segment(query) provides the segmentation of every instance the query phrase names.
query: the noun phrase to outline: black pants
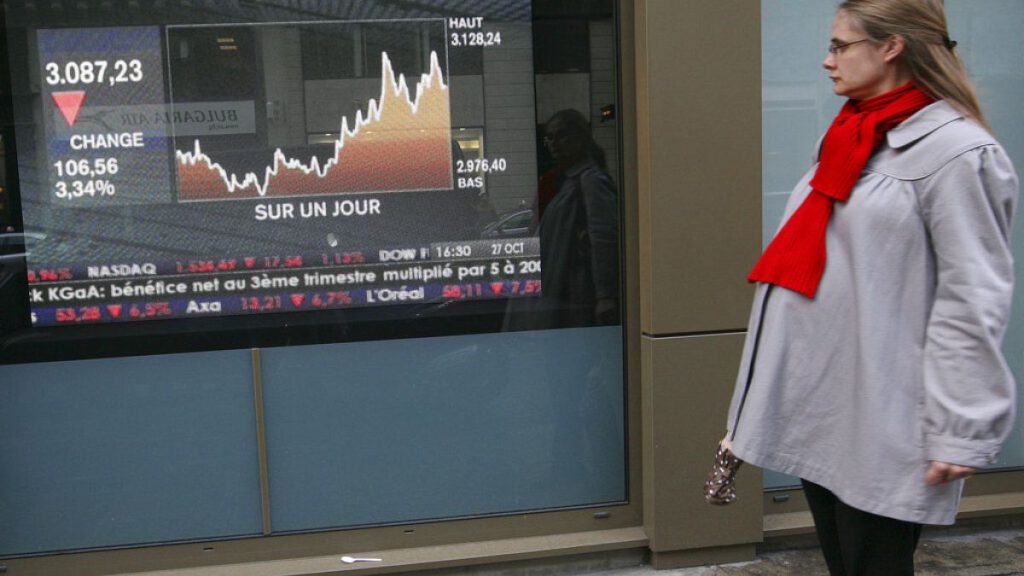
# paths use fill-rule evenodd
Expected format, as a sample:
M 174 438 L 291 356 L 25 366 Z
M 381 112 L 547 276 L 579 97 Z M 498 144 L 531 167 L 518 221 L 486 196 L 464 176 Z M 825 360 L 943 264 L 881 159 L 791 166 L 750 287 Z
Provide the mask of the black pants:
M 831 576 L 901 576 L 914 574 L 914 554 L 921 532 L 922 525 L 876 515 L 853 508 L 843 503 L 831 491 L 803 479 L 803 488 L 813 516 L 817 533 Z

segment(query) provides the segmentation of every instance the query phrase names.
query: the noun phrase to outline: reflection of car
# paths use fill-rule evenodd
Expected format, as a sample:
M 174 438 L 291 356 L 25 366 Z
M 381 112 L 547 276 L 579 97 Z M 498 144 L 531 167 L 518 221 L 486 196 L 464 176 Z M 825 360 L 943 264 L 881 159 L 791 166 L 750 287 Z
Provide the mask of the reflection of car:
M 12 233 L 0 233 L 0 263 L 12 263 L 20 260 L 24 258 L 28 251 L 31 241 L 42 240 L 46 238 L 45 234 L 35 233 Z
M 533 218 L 533 210 L 529 208 L 524 208 L 503 214 L 496 220 L 486 225 L 480 235 L 484 238 L 507 238 L 528 236 L 530 232 L 530 225 Z
M 25 293 L 27 277 L 26 272 L 26 256 L 45 239 L 47 235 L 39 233 L 2 232 L 0 236 L 0 302 L 4 303 L 0 315 L 0 356 L 8 358 L 8 350 L 18 342 L 32 337 L 33 332 L 22 330 L 29 327 L 30 318 L 34 318 L 29 309 L 29 299 Z
M 45 238 L 45 234 L 31 233 L 15 233 L 0 233 L 0 289 L 17 276 L 25 277 L 25 258 L 32 244 Z
M 0 316 L 0 356 L 4 355 L 2 350 L 11 343 L 12 327 L 19 324 L 19 318 L 29 318 L 28 301 L 24 293 L 24 283 L 26 279 L 25 258 L 35 244 L 45 238 L 45 234 L 8 232 L 0 234 L 0 302 L 4 302 L 4 308 Z

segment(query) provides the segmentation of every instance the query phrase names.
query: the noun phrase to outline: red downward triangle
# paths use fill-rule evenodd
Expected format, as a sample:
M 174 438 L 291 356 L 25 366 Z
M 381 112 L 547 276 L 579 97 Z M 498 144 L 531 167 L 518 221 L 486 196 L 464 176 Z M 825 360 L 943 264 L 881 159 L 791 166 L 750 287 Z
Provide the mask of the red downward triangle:
M 51 95 L 70 128 L 75 124 L 81 107 L 85 100 L 86 95 L 85 91 L 80 91 L 53 92 Z

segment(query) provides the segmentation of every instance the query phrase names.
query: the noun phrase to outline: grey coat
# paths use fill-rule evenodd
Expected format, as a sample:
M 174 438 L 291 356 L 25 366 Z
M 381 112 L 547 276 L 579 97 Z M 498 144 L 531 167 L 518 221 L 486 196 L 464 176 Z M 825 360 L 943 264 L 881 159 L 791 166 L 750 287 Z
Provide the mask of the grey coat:
M 929 460 L 978 467 L 993 463 L 1014 422 L 1015 384 L 1000 349 L 1009 316 L 1014 274 L 1008 236 L 1018 192 L 1018 180 L 1006 153 L 988 133 L 940 100 L 922 110 L 891 131 L 866 168 L 847 203 L 837 204 L 827 232 L 827 265 L 815 300 L 782 288 L 758 285 L 746 345 L 728 419 L 735 453 L 746 462 L 821 484 L 854 508 L 893 518 L 932 525 L 954 523 L 963 481 L 932 488 L 923 482 Z M 814 166 L 795 188 L 786 211 L 787 218 L 808 194 Z

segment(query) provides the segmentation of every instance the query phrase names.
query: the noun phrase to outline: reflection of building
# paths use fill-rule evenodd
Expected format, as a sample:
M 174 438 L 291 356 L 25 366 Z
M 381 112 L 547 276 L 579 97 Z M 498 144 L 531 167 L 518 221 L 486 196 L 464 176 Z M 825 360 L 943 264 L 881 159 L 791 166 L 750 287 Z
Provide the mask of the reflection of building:
M 276 149 L 272 161 L 254 168 L 225 167 L 202 151 L 200 139 L 175 135 L 178 200 L 220 200 L 381 192 L 449 190 L 454 188 L 449 87 L 446 83 L 436 51 L 430 51 L 428 72 L 408 76 L 396 71 L 386 52 L 380 52 L 379 90 L 366 106 L 337 120 L 340 132 L 326 146 L 330 152 L 327 158 L 290 158 L 275 141 L 268 144 Z
M 535 27 L 535 61 L 538 125 L 543 125 L 556 111 L 569 108 L 578 110 L 591 117 L 591 130 L 596 142 L 608 156 L 608 171 L 616 178 L 618 174 L 618 121 L 601 120 L 601 108 L 616 102 L 615 80 L 617 76 L 615 46 L 615 27 L 610 7 L 595 3 L 595 10 L 568 16 L 555 8 L 540 9 Z
M 258 129 L 254 137 L 222 138 L 222 145 L 234 149 L 250 141 L 252 146 L 295 146 L 333 142 L 338 136 L 338 118 L 364 109 L 377 88 L 379 67 L 373 58 L 383 50 L 391 56 L 395 68 L 414 78 L 427 70 L 430 50 L 444 49 L 437 19 L 419 22 L 326 24 L 306 27 L 240 27 L 210 31 L 201 28 L 182 31 L 173 40 L 172 63 L 189 60 L 188 74 L 173 77 L 174 93 L 183 101 L 238 100 L 243 93 L 257 103 Z M 530 149 L 536 142 L 537 135 L 508 125 L 536 104 L 537 125 L 542 125 L 555 110 L 572 107 L 592 114 L 596 142 L 611 153 L 609 171 L 617 175 L 617 124 L 599 122 L 599 107 L 615 102 L 615 43 L 610 9 L 597 3 L 595 8 L 567 15 L 553 11 L 530 26 L 501 25 L 502 45 L 525 54 L 534 51 L 535 82 L 513 61 L 477 47 L 450 51 L 446 69 L 452 88 L 452 134 L 466 158 L 502 157 L 517 166 L 532 166 L 536 157 Z M 486 175 L 485 186 L 496 211 L 502 212 L 531 202 L 533 173 L 522 171 Z M 224 77 L 224 82 L 210 82 L 211 77 Z
M 536 174 L 522 167 L 534 165 L 534 132 L 514 129 L 509 125 L 535 106 L 531 76 L 512 59 L 491 56 L 479 46 L 445 51 L 445 22 L 440 13 L 429 19 L 386 22 L 340 22 L 301 27 L 282 26 L 184 29 L 172 39 L 172 64 L 189 60 L 189 66 L 177 66 L 189 72 L 172 78 L 176 97 L 186 101 L 250 99 L 256 101 L 258 122 L 255 134 L 219 138 L 219 146 L 236 149 L 247 145 L 254 148 L 285 147 L 330 143 L 339 138 L 339 118 L 364 110 L 379 88 L 379 53 L 387 52 L 394 68 L 412 79 L 428 71 L 431 50 L 444 54 L 445 73 L 451 85 L 453 140 L 459 144 L 464 158 L 502 157 L 520 170 L 484 175 L 485 187 L 497 212 L 528 202 Z M 501 28 L 502 45 L 526 54 L 530 51 L 530 26 L 503 24 Z

